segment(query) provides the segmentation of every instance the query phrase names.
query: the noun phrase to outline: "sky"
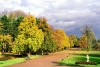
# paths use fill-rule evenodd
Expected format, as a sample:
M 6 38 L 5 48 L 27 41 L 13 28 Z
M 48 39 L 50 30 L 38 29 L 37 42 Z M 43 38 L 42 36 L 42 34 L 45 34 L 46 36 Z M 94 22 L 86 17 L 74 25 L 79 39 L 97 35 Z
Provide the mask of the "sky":
M 27 13 L 29 13 L 37 17 L 39 16 L 43 16 L 47 18 L 49 24 L 51 24 L 54 28 L 58 29 L 62 29 L 66 31 L 65 32 L 69 35 L 70 34 L 76 34 L 77 36 L 81 36 L 81 32 L 80 29 L 85 25 L 90 25 L 95 33 L 96 37 L 99 38 L 100 38 L 100 29 L 99 31 L 100 27 L 100 0 L 0 0 L 0 11 L 7 10 L 22 10 Z

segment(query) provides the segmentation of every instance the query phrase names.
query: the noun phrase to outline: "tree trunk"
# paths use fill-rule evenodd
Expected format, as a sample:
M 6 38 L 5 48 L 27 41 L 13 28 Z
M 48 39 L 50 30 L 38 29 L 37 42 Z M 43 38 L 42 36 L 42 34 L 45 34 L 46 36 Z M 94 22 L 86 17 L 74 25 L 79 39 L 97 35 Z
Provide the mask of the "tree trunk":
M 29 53 L 27 55 L 30 60 L 30 58 L 31 54 L 29 50 Z

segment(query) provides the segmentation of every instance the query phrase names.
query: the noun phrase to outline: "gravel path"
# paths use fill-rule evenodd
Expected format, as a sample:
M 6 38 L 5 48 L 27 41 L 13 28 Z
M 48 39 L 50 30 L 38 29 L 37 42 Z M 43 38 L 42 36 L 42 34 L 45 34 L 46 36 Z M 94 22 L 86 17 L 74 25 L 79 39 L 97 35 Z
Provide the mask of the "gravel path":
M 17 64 L 10 66 L 7 67 L 69 67 L 67 66 L 61 66 L 57 65 L 57 63 L 56 62 L 66 57 L 67 56 L 68 56 L 67 52 L 66 51 L 63 51 L 55 53 L 49 55 L 43 56 L 39 58 L 34 58 L 36 59 L 29 60 L 23 63 Z

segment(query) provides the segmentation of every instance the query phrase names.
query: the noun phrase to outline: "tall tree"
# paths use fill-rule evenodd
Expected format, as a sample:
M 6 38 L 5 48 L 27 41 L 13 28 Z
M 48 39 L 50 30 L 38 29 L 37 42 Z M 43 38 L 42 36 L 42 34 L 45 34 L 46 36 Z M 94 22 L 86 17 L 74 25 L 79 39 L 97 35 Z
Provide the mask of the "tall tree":
M 91 50 L 94 44 L 96 39 L 93 31 L 91 27 L 87 25 L 85 25 L 82 29 L 82 35 L 86 36 L 87 38 L 87 42 L 86 47 L 87 45 L 87 50 Z
M 37 25 L 36 25 L 36 18 L 34 16 L 30 15 L 24 18 L 23 21 L 20 23 L 20 25 L 19 25 L 19 34 L 18 34 L 18 37 L 16 38 L 16 40 L 15 40 L 15 46 L 19 46 L 19 45 L 23 47 L 23 49 L 19 49 L 19 48 L 18 49 L 19 49 L 20 53 L 21 51 L 25 51 L 30 53 L 30 51 L 33 51 L 36 52 L 41 47 L 41 45 L 43 43 L 43 40 L 44 40 L 44 35 L 41 29 L 38 29 Z M 14 51 L 18 52 L 14 49 Z M 23 46 L 22 46 L 23 45 Z
M 93 31 L 91 27 L 87 25 L 85 26 L 84 26 L 82 30 L 82 34 L 87 38 L 87 44 L 86 45 L 87 53 L 86 58 L 87 56 L 87 62 L 89 62 L 89 58 L 88 51 L 91 50 L 95 42 L 95 36 Z
M 13 19 L 8 16 L 4 15 L 5 16 L 2 16 L 0 20 L 2 25 L 0 25 L 2 28 L 2 30 L 0 30 L 1 35 L 2 34 L 6 34 L 4 35 L 9 34 L 13 37 L 13 42 L 16 36 L 17 38 L 18 31 L 18 27 L 23 18 L 24 17 L 18 17 L 16 20 L 15 18 Z
M 47 23 L 47 19 L 43 17 L 41 18 L 37 18 L 37 22 L 36 22 L 40 30 L 41 28 L 44 33 L 44 41 L 42 45 L 42 49 L 41 47 L 43 53 L 45 51 L 46 52 L 50 52 L 55 50 L 56 48 L 56 44 L 55 39 L 54 41 L 52 34 L 53 36 L 53 28 Z
M 56 50 L 56 43 L 49 32 L 47 33 L 46 34 L 45 32 L 44 41 L 41 48 L 43 52 L 44 50 L 46 53 L 51 52 Z

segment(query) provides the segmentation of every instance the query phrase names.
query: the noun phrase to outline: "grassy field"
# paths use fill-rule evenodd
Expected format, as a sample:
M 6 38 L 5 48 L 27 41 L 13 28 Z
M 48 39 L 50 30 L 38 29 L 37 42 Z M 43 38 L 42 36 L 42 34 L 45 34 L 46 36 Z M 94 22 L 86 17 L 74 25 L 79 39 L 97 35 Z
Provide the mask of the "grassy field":
M 1 61 L 0 59 L 0 67 L 8 66 L 11 65 L 21 63 L 26 61 L 25 57 L 21 58 L 15 58 L 8 60 L 3 60 Z M 38 55 L 31 55 L 30 59 L 31 57 L 31 59 L 41 57 Z M 1 57 L 2 57 L 2 56 L 1 55 Z
M 90 51 L 89 53 L 90 57 L 90 61 L 98 63 L 96 64 L 98 65 L 93 65 L 79 64 L 74 64 L 78 61 L 86 61 L 86 53 L 88 52 L 84 51 L 68 51 L 69 55 L 69 56 L 60 61 L 59 64 L 63 66 L 74 66 L 87 67 L 100 67 L 100 51 Z

